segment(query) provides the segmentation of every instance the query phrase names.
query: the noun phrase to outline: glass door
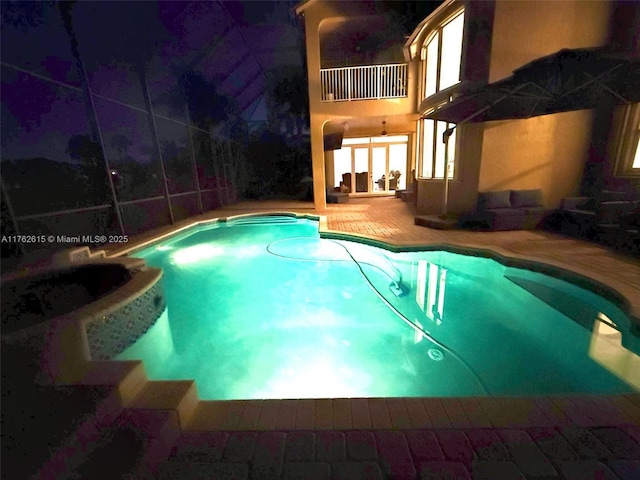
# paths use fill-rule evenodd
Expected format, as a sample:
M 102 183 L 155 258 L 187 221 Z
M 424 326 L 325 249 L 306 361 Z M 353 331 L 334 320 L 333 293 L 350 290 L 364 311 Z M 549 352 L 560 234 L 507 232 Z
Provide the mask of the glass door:
M 354 138 L 345 138 L 341 149 L 334 151 L 334 188 L 338 187 L 349 193 L 384 193 L 406 188 L 407 180 L 408 143 L 409 135 L 391 135 L 387 136 Z
M 369 177 L 370 179 L 369 160 L 369 146 L 364 147 L 355 147 L 353 150 L 353 170 L 355 178 L 355 182 L 351 185 L 355 185 L 355 189 L 352 189 L 352 192 L 361 193 L 365 193 L 370 191 L 370 184 Z
M 372 146 L 371 165 L 371 169 L 373 177 L 373 192 L 383 192 L 389 190 L 389 180 L 388 157 L 387 153 L 388 147 L 385 145 Z
M 407 144 L 404 144 L 393 144 L 372 146 L 371 164 L 372 162 L 371 170 L 373 174 L 373 192 L 387 192 L 405 189 L 406 182 Z
M 407 143 L 401 144 L 393 144 L 389 145 L 389 159 L 388 163 L 389 167 L 389 172 L 388 176 L 389 180 L 389 190 L 395 191 L 396 190 L 402 190 L 406 189 L 407 174 L 406 169 L 408 152 Z
M 352 156 L 351 147 L 345 147 L 334 151 L 334 183 L 333 187 L 344 188 L 347 193 L 351 192 L 352 176 Z
M 388 135 L 388 136 L 371 137 L 372 148 L 374 184 L 374 191 L 387 192 L 392 192 L 405 189 L 407 180 L 408 146 L 409 135 Z M 377 148 L 379 153 L 374 153 Z

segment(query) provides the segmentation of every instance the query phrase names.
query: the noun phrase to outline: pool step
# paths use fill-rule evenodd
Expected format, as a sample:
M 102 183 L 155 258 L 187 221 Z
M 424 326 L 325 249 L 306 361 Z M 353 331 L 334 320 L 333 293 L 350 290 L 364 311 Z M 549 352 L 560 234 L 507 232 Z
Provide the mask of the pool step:
M 138 360 L 130 361 L 95 361 L 89 363 L 89 368 L 80 384 L 88 385 L 113 386 L 116 390 L 118 399 L 121 407 L 129 411 L 153 411 L 172 411 L 177 415 L 178 426 L 181 430 L 190 422 L 199 402 L 196 385 L 193 380 L 167 381 L 149 381 L 145 371 L 143 362 Z
M 286 224 L 294 224 L 298 222 L 298 218 L 294 215 L 278 214 L 264 214 L 262 215 L 245 215 L 228 218 L 226 222 L 228 226 L 250 226 L 263 225 Z
M 119 399 L 122 406 L 130 404 L 140 393 L 148 381 L 143 362 L 139 360 L 133 360 L 131 361 L 93 361 L 88 363 L 88 369 L 85 374 L 80 383 L 84 385 L 97 385 L 112 386 L 116 387 Z
M 148 381 L 139 392 L 137 396 L 124 406 L 129 410 L 163 410 L 174 411 L 177 413 L 180 429 L 184 429 L 191 420 L 197 407 L 199 402 L 196 385 L 193 380 L 183 380 L 179 381 Z
M 81 382 L 86 385 L 112 386 L 114 390 L 110 404 L 103 408 L 88 424 L 81 427 L 75 435 L 78 438 L 92 438 L 95 445 L 99 445 L 98 439 L 105 431 L 130 432 L 140 441 L 136 471 L 133 478 L 154 478 L 158 462 L 168 456 L 174 443 L 191 419 L 199 401 L 195 382 L 191 380 L 183 381 L 149 381 L 142 361 L 95 361 L 89 363 L 89 369 Z M 104 453 L 87 451 L 84 456 L 73 461 L 84 463 L 78 468 L 90 470 L 103 461 Z M 46 468 L 55 470 L 59 465 L 71 465 L 66 448 L 52 457 Z M 109 444 L 101 446 L 102 450 L 109 451 Z

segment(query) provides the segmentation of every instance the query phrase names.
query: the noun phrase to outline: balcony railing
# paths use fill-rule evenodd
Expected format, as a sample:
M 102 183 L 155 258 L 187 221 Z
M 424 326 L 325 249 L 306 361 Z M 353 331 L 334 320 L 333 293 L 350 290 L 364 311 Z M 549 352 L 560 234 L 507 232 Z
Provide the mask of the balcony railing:
M 375 65 L 324 69 L 320 71 L 322 91 L 322 101 L 327 102 L 374 99 L 407 97 L 407 64 L 388 64 L 386 65 Z

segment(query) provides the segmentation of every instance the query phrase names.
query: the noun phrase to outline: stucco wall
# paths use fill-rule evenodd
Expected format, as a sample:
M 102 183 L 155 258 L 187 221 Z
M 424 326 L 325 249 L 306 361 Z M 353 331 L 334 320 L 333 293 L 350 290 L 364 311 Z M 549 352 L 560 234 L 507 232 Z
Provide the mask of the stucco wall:
M 586 1 L 580 0 L 566 1 L 558 0 L 543 2 L 536 0 L 526 1 L 498 0 L 495 5 L 489 78 L 490 82 L 509 76 L 513 70 L 537 58 L 551 54 L 563 48 L 576 48 L 602 46 L 609 43 L 611 19 L 615 2 L 604 0 L 594 0 Z
M 557 207 L 562 197 L 577 194 L 584 165 L 588 156 L 592 135 L 594 111 L 577 111 L 506 122 L 490 122 L 485 124 L 478 191 L 530 188 L 543 188 L 546 206 Z M 498 1 L 496 5 L 489 76 L 492 82 L 510 75 L 513 70 L 539 57 L 551 54 L 565 48 L 578 48 L 604 45 L 609 42 L 613 2 L 604 1 L 558 1 L 541 3 L 536 1 Z
M 478 191 L 543 188 L 546 206 L 557 207 L 563 197 L 578 195 L 580 180 L 590 146 L 594 111 L 574 111 L 523 120 L 503 122 L 489 122 L 485 126 Z

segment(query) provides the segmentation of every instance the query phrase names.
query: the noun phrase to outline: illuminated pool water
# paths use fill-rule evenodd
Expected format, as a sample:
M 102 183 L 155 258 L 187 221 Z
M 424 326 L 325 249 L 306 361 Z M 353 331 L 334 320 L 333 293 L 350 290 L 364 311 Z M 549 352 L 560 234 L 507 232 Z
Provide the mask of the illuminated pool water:
M 116 359 L 143 359 L 150 379 L 195 379 L 200 399 L 230 399 L 515 395 L 582 392 L 617 393 L 640 389 L 640 366 L 636 338 L 628 335 L 629 319 L 618 307 L 589 291 L 563 281 L 531 271 L 507 267 L 490 259 L 438 251 L 394 253 L 361 243 L 320 238 L 317 221 L 273 216 L 244 218 L 202 226 L 135 254 L 162 270 L 168 310 L 149 332 Z

